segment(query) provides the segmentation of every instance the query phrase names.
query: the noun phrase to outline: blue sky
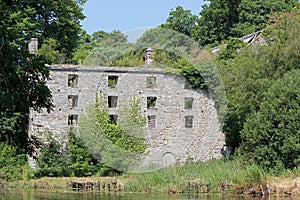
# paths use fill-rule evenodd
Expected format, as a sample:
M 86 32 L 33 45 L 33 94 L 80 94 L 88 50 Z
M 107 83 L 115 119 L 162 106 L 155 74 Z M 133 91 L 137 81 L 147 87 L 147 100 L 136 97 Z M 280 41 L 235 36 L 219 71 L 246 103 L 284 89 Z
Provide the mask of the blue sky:
M 119 30 L 125 32 L 136 29 L 147 28 L 155 27 L 165 22 L 172 8 L 174 8 L 179 5 L 186 9 L 191 10 L 193 14 L 199 14 L 203 4 L 209 1 L 197 0 L 154 0 L 150 1 L 140 0 L 88 0 L 84 7 L 84 12 L 86 19 L 81 23 L 83 28 L 87 31 L 88 34 L 91 34 L 97 31 L 102 30 L 108 32 L 115 30 Z

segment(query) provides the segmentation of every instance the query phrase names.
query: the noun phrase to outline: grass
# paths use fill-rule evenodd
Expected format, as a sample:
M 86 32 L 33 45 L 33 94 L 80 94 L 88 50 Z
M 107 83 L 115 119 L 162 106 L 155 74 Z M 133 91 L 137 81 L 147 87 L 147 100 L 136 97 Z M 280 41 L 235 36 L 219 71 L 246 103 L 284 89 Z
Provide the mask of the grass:
M 178 193 L 183 193 L 188 191 L 188 182 L 207 185 L 211 188 L 210 192 L 217 192 L 221 182 L 225 182 L 232 186 L 232 188 L 237 187 L 243 188 L 255 185 L 260 184 L 266 180 L 264 173 L 255 165 L 245 165 L 239 160 L 235 160 L 226 162 L 222 159 L 217 160 L 212 160 L 205 163 L 201 162 L 192 163 L 188 163 L 184 165 L 180 165 L 170 168 L 161 169 L 156 171 L 138 174 L 126 175 L 125 176 L 130 177 L 126 183 L 126 187 L 129 191 L 138 192 L 160 192 L 167 193 L 171 192 Z
M 218 193 L 219 191 L 220 184 L 226 182 L 227 188 L 225 192 L 235 194 L 239 191 L 246 191 L 250 188 L 254 188 L 268 183 L 273 184 L 281 188 L 287 188 L 292 185 L 294 181 L 300 176 L 300 168 L 290 171 L 286 171 L 279 176 L 272 176 L 269 174 L 264 173 L 264 171 L 255 164 L 245 164 L 241 159 L 236 159 L 229 161 L 225 161 L 225 159 L 216 159 L 206 162 L 189 162 L 183 165 L 177 165 L 169 168 L 165 168 L 154 171 L 135 174 L 123 174 L 122 176 L 114 177 L 87 177 L 83 178 L 73 177 L 68 177 L 54 178 L 44 177 L 39 179 L 35 179 L 11 182 L 6 185 L 11 188 L 39 189 L 53 191 L 71 191 L 70 183 L 73 181 L 78 182 L 92 182 L 96 183 L 100 181 L 102 185 L 114 182 L 116 182 L 126 188 L 126 192 L 166 193 L 188 193 L 188 182 L 190 182 L 190 186 L 191 192 L 194 192 L 193 185 L 202 183 L 203 193 L 207 192 L 212 193 Z

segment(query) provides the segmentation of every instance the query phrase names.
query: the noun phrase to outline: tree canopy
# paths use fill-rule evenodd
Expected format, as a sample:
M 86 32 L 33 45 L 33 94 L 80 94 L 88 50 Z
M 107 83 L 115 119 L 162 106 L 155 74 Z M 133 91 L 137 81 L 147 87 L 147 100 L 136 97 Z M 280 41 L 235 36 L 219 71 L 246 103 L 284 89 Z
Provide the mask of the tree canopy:
M 294 11 L 276 16 L 276 23 L 274 23 L 264 30 L 263 35 L 266 44 L 254 43 L 249 46 L 242 48 L 234 58 L 222 60 L 219 61 L 219 66 L 225 85 L 228 103 L 228 111 L 224 129 L 227 144 L 235 148 L 244 142 L 244 139 L 239 136 L 242 131 L 246 135 L 245 122 L 251 118 L 252 114 L 259 111 L 265 98 L 265 92 L 273 85 L 275 80 L 279 80 L 292 70 L 299 69 L 299 21 L 299 7 Z M 279 134 L 285 134 L 283 131 Z
M 174 30 L 184 34 L 188 36 L 192 36 L 192 32 L 197 23 L 197 16 L 192 14 L 190 10 L 186 10 L 182 8 L 184 7 L 179 6 L 174 9 L 171 10 L 169 14 L 169 17 L 167 18 L 165 23 L 161 25 L 162 28 L 166 28 Z
M 25 152 L 29 150 L 30 142 L 28 139 L 27 129 L 29 121 L 29 111 L 31 108 L 38 111 L 45 107 L 49 112 L 52 107 L 51 94 L 45 83 L 49 78 L 49 73 L 44 63 L 50 63 L 56 60 L 58 55 L 65 62 L 70 61 L 77 46 L 78 42 L 80 26 L 79 21 L 84 18 L 82 11 L 82 5 L 86 0 L 72 0 L 54 1 L 44 0 L 38 2 L 34 0 L 16 1 L 2 0 L 0 6 L 0 61 L 1 65 L 0 70 L 0 142 L 4 141 L 17 146 Z M 30 54 L 28 50 L 28 44 L 31 38 L 38 38 L 39 42 L 39 47 L 46 53 Z M 46 54 L 49 49 L 51 49 L 51 54 Z M 43 44 L 49 47 L 43 46 Z
M 162 24 L 162 27 L 171 29 L 180 32 L 189 36 L 204 46 L 207 45 L 213 46 L 218 44 L 233 37 L 241 37 L 261 30 L 265 28 L 271 20 L 270 18 L 274 13 L 287 12 L 291 11 L 297 3 L 297 0 L 286 0 L 288 1 L 277 0 L 210 0 L 208 4 L 203 5 L 202 9 L 198 15 L 193 15 L 190 10 L 186 10 L 179 6 L 169 12 L 169 16 L 166 20 L 166 22 Z
M 245 122 L 244 127 L 241 133 L 242 143 L 241 142 L 240 152 L 267 169 L 292 169 L 300 165 L 300 161 L 299 157 L 300 153 L 300 125 L 299 121 L 300 111 L 300 105 L 299 101 L 300 97 L 300 78 L 300 70 L 298 69 L 287 73 L 281 78 L 274 81 L 270 88 L 265 91 L 259 110 L 250 115 Z

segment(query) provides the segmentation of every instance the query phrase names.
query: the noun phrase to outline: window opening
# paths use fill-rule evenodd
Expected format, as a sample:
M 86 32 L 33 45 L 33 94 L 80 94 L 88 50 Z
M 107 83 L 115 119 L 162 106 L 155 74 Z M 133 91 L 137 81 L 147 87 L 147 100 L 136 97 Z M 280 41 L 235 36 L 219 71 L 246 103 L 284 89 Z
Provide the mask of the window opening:
M 118 80 L 118 76 L 110 75 L 108 77 L 108 87 L 113 88 L 115 88 L 117 85 Z
M 193 126 L 193 116 L 185 116 L 185 128 L 192 128 Z
M 146 118 L 148 118 L 147 122 L 148 120 L 148 127 L 151 128 L 155 128 L 156 126 L 156 115 L 151 115 Z
M 108 96 L 108 107 L 111 108 L 116 108 L 117 106 L 118 96 Z
M 156 77 L 147 77 L 147 88 L 152 88 L 156 87 Z
M 157 97 L 147 97 L 147 107 L 148 109 L 152 109 L 155 108 L 156 104 Z
M 78 101 L 78 96 L 76 95 L 68 95 L 68 107 L 71 108 L 77 107 Z
M 192 109 L 193 105 L 193 98 L 185 98 L 185 103 L 184 108 L 187 109 Z
M 77 126 L 78 122 L 78 115 L 72 114 L 73 115 L 69 115 L 68 118 L 68 125 L 75 126 Z
M 78 84 L 78 75 L 74 74 L 69 74 L 68 77 L 68 86 L 71 87 L 76 87 Z

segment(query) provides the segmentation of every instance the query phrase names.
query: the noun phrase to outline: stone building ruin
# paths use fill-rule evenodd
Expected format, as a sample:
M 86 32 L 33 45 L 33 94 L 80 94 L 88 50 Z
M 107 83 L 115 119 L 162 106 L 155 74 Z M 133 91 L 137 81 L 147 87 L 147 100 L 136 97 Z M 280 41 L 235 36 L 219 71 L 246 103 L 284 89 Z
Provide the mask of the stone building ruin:
M 145 156 L 144 163 L 153 163 L 160 166 L 167 166 L 171 164 L 184 162 L 188 159 L 206 161 L 212 158 L 218 158 L 222 156 L 221 150 L 226 141 L 224 135 L 220 130 L 218 119 L 217 112 L 214 106 L 214 101 L 203 91 L 190 89 L 185 78 L 179 75 L 169 74 L 164 73 L 164 69 L 159 69 L 147 67 L 143 68 L 119 67 L 103 67 L 68 65 L 54 65 L 48 66 L 51 79 L 47 84 L 52 93 L 54 106 L 54 110 L 49 114 L 44 110 L 40 112 L 31 111 L 29 130 L 29 135 L 37 135 L 41 134 L 45 131 L 49 131 L 56 135 L 67 134 L 70 126 L 77 126 L 80 114 L 84 113 L 88 105 L 95 101 L 95 94 L 101 94 L 108 107 L 112 119 L 117 121 L 118 113 L 119 103 L 129 96 L 133 96 L 139 99 L 142 114 L 146 117 L 147 121 L 146 136 L 148 154 Z

